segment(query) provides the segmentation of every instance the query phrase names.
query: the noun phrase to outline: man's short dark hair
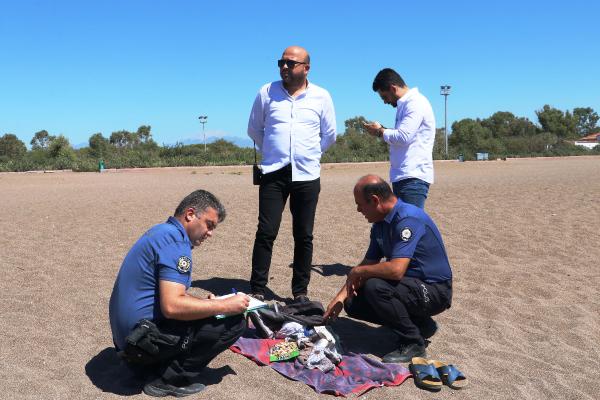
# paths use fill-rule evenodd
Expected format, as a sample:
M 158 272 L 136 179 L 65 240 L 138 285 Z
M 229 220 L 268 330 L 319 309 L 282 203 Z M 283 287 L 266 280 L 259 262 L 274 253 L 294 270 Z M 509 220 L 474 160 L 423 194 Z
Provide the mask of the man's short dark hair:
M 374 195 L 378 197 L 381 201 L 386 201 L 394 195 L 392 190 L 390 186 L 387 182 L 381 179 L 376 182 L 363 185 L 362 190 L 362 194 L 364 198 L 367 202 L 371 202 L 371 196 Z
M 397 72 L 390 68 L 385 68 L 380 71 L 376 76 L 373 82 L 372 89 L 376 92 L 380 90 L 384 90 L 385 91 L 389 90 L 392 84 L 396 85 L 402 88 L 406 86 L 406 84 L 402 78 Z
M 202 213 L 209 208 L 215 209 L 218 215 L 218 223 L 222 222 L 226 216 L 226 210 L 220 201 L 210 192 L 203 190 L 196 190 L 183 199 L 175 210 L 174 216 L 179 216 L 185 213 L 188 208 L 194 208 L 197 215 Z

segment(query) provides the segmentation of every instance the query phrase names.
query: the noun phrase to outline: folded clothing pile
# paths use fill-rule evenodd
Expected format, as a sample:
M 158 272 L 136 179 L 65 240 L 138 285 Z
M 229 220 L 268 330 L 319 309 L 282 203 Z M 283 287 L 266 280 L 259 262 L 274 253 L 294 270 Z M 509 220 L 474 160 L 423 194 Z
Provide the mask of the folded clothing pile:
M 299 352 L 290 352 L 284 357 L 279 347 L 287 348 L 290 346 L 278 344 L 276 349 L 271 348 L 271 352 L 276 351 L 277 355 L 271 355 L 271 361 L 282 361 L 294 358 L 292 354 L 299 355 L 298 361 L 309 369 L 317 368 L 324 373 L 334 370 L 336 365 L 340 363 L 342 358 L 340 354 L 341 350 L 340 343 L 330 327 L 320 326 L 324 321 L 322 317 L 324 310 L 320 302 L 306 302 L 301 304 L 281 305 L 275 303 L 265 308 L 250 313 L 250 318 L 259 337 L 271 339 L 284 339 L 287 343 L 295 343 Z
M 323 305 L 315 300 L 301 303 L 295 303 L 287 305 L 276 303 L 271 304 L 267 307 L 259 309 L 248 314 L 256 330 L 257 335 L 262 338 L 269 339 L 276 337 L 276 332 L 280 331 L 287 322 L 295 322 L 309 329 L 315 326 L 323 325 L 324 321 L 323 317 L 324 311 Z M 286 333 L 280 334 L 280 337 L 286 337 L 290 335 Z
M 301 340 L 298 345 L 301 350 L 298 360 L 309 369 L 317 368 L 325 373 L 334 370 L 336 366 L 342 361 L 342 357 L 338 351 L 339 341 L 334 338 L 333 333 L 330 327 L 318 326 L 314 328 L 316 335 L 311 336 L 308 340 Z

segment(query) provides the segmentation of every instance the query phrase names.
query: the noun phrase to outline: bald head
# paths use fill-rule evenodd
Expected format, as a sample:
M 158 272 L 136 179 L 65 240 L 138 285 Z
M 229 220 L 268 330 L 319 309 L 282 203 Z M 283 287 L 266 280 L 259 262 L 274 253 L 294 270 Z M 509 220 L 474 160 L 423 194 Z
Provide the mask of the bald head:
M 383 202 L 387 201 L 394 196 L 391 188 L 387 182 L 380 177 L 376 175 L 369 174 L 364 176 L 359 179 L 355 186 L 354 191 L 355 194 L 360 194 L 366 201 L 370 201 L 371 196 L 375 195 Z
M 387 214 L 395 205 L 397 201 L 388 183 L 378 176 L 374 175 L 366 175 L 359 179 L 354 188 L 354 197 L 358 212 L 362 213 L 370 223 L 374 223 L 383 220 Z
M 310 57 L 306 49 L 302 47 L 298 46 L 291 46 L 286 48 L 282 56 L 282 59 L 288 59 L 303 62 L 310 65 Z

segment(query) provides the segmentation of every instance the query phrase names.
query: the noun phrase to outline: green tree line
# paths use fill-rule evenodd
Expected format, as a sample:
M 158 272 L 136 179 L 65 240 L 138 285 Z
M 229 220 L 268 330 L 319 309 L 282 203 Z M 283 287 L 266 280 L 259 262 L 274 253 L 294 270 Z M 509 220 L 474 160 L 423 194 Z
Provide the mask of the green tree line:
M 488 152 L 491 158 L 504 157 L 583 155 L 584 154 L 600 154 L 599 147 L 589 150 L 584 147 L 575 145 L 574 141 L 584 136 L 600 131 L 598 126 L 599 116 L 592 108 L 575 108 L 572 112 L 564 111 L 545 105 L 542 109 L 535 111 L 538 121 L 537 125 L 526 118 L 516 116 L 509 112 L 497 112 L 485 119 L 463 119 L 452 124 L 452 133 L 449 137 L 449 158 L 454 158 L 459 154 L 463 154 L 465 159 L 474 159 L 476 152 Z
M 153 140 L 150 126 L 142 125 L 134 132 L 123 130 L 114 132 L 107 138 L 101 133 L 91 134 L 86 148 L 74 149 L 64 135 L 55 136 L 44 130 L 35 133 L 30 142 L 30 150 L 13 134 L 7 133 L 0 137 L 0 171 L 16 171 L 66 169 L 77 171 L 97 171 L 101 159 L 106 168 L 123 168 L 251 164 L 255 158 L 253 148 L 241 148 L 230 142 L 221 139 L 207 145 L 206 152 L 202 144 L 160 146 Z M 460 155 L 467 160 L 474 159 L 477 152 L 487 152 L 491 158 L 506 157 L 551 156 L 600 154 L 600 145 L 591 150 L 574 145 L 574 141 L 583 136 L 600 131 L 598 126 L 599 116 L 592 108 L 576 108 L 571 111 L 563 111 L 546 105 L 536 112 L 538 124 L 508 112 L 498 112 L 485 119 L 463 119 L 452 123 L 452 133 L 448 138 L 448 155 L 446 155 L 444 129 L 437 129 L 433 153 L 435 159 L 455 159 Z M 365 117 L 358 116 L 345 120 L 345 132 L 339 135 L 335 145 L 324 154 L 322 162 L 355 162 L 388 160 L 388 144 L 367 134 L 362 127 Z

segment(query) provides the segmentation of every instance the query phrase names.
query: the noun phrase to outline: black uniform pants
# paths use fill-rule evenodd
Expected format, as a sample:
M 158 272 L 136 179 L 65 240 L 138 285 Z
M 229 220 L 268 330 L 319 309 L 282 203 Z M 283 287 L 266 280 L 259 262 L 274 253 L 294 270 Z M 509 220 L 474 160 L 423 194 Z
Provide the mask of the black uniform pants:
M 344 305 L 347 314 L 352 317 L 389 327 L 399 336 L 400 343 L 405 344 L 415 343 L 423 345 L 425 341 L 421 333 L 434 323 L 430 316 L 438 314 L 450 307 L 452 296 L 452 286 L 451 281 L 440 283 L 427 283 L 415 278 L 405 277 L 398 281 L 385 280 L 377 278 L 368 279 L 358 291 L 356 296 L 346 301 Z
M 243 316 L 239 315 L 221 319 L 217 319 L 213 317 L 192 321 L 166 320 L 156 324 L 162 333 L 180 336 L 182 341 L 188 340 L 184 347 L 180 345 L 171 347 L 161 347 L 157 358 L 161 361 L 159 369 L 162 378 L 165 382 L 179 386 L 186 386 L 196 381 L 204 368 L 219 354 L 231 346 L 243 333 L 246 328 L 246 322 Z
M 278 233 L 283 212 L 288 196 L 290 199 L 290 209 L 293 221 L 294 253 L 293 265 L 292 292 L 294 296 L 307 294 L 312 263 L 313 243 L 313 231 L 315 215 L 320 189 L 320 178 L 310 181 L 292 181 L 291 164 L 282 169 L 266 174 L 262 178 L 259 190 L 259 208 L 258 225 L 254 245 L 252 259 L 251 289 L 253 293 L 264 294 L 267 285 L 272 253 L 273 245 Z

